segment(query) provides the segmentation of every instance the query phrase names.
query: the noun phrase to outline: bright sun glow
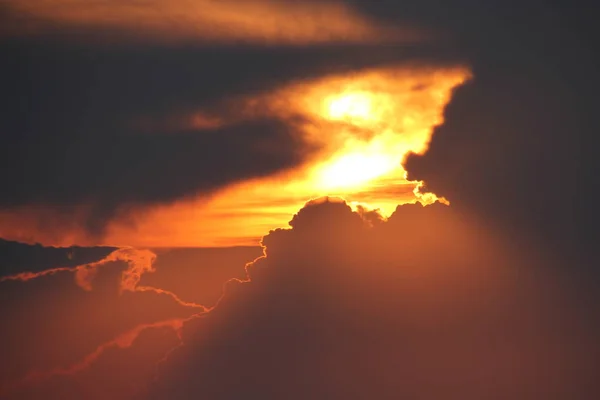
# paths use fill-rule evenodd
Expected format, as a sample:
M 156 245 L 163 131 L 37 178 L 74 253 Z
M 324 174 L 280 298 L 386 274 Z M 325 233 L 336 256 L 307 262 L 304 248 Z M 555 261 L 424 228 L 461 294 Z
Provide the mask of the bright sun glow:
M 402 163 L 408 151 L 422 154 L 427 151 L 434 127 L 443 122 L 443 110 L 451 97 L 452 89 L 470 77 L 469 71 L 463 68 L 422 67 L 418 68 L 393 68 L 366 70 L 357 73 L 326 76 L 318 79 L 295 82 L 273 91 L 232 100 L 232 114 L 213 115 L 206 110 L 195 110 L 182 123 L 184 127 L 206 129 L 247 120 L 266 118 L 278 118 L 294 124 L 294 132 L 307 148 L 314 149 L 296 168 L 273 175 L 237 183 L 212 194 L 209 198 L 191 198 L 172 204 L 158 206 L 129 216 L 134 223 L 124 224 L 117 220 L 108 227 L 105 244 L 125 243 L 139 247 L 173 246 L 214 246 L 255 245 L 260 237 L 271 229 L 285 226 L 290 219 L 308 200 L 322 196 L 339 196 L 352 203 L 378 209 L 385 216 L 391 215 L 398 204 L 419 202 L 426 204 L 442 200 L 433 193 L 422 193 L 423 185 L 417 181 L 408 181 Z M 21 231 L 35 231 L 37 226 L 30 210 L 25 208 L 20 216 L 0 214 L 0 220 L 15 221 L 4 225 L 19 228 L 13 232 L 0 232 L 5 236 L 19 237 Z M 58 242 L 56 238 L 35 238 L 59 245 L 91 244 L 84 232 L 74 231 L 62 237 L 65 242 Z
M 386 154 L 385 149 L 380 146 L 369 146 L 365 141 L 353 141 L 345 143 L 336 156 L 332 157 L 324 163 L 318 166 L 314 174 L 316 186 L 325 190 L 356 189 L 381 176 L 389 173 L 400 166 L 398 155 Z M 378 120 L 381 115 L 374 110 L 374 102 L 381 101 L 372 93 L 364 91 L 351 91 L 330 96 L 325 101 L 325 118 L 335 121 L 343 121 L 361 129 Z
M 309 199 L 327 195 L 340 196 L 351 203 L 378 209 L 385 216 L 391 215 L 398 204 L 420 202 L 427 204 L 442 200 L 432 193 L 421 193 L 422 183 L 408 181 L 402 164 L 404 156 L 409 152 L 424 153 L 428 148 L 433 128 L 443 122 L 443 109 L 450 99 L 452 89 L 469 78 L 469 71 L 463 68 L 431 68 L 397 68 L 366 70 L 360 73 L 327 76 L 320 79 L 297 82 L 261 96 L 240 100 L 237 109 L 241 110 L 240 118 L 266 118 L 274 116 L 295 121 L 298 115 L 303 117 L 297 128 L 302 141 L 319 150 L 294 170 L 233 185 L 216 194 L 208 203 L 203 200 L 184 202 L 158 210 L 150 217 L 145 214 L 143 223 L 138 223 L 138 235 L 145 234 L 144 245 L 167 241 L 181 245 L 193 245 L 202 239 L 202 244 L 211 246 L 252 244 L 268 230 L 285 226 L 292 216 Z M 113 231 L 112 240 L 118 244 L 120 236 L 132 237 L 120 227 L 121 231 Z M 156 232 L 157 237 L 147 237 L 152 232 Z
M 371 98 L 368 93 L 356 92 L 358 93 L 351 93 L 340 96 L 337 96 L 329 100 L 328 108 L 329 116 L 333 119 L 347 119 L 351 120 L 356 119 L 368 120 L 371 116 L 372 106 Z
M 372 154 L 354 153 L 352 154 L 345 154 L 323 168 L 320 173 L 320 183 L 322 187 L 330 189 L 348 189 L 362 186 L 372 180 L 392 171 L 400 166 L 394 158 L 384 154 Z

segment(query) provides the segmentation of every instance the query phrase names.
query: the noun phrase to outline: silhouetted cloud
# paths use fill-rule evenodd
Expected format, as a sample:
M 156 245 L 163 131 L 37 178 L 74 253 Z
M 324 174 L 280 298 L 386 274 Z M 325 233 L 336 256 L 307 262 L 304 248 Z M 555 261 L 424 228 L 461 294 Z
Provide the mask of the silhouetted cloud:
M 150 398 L 293 398 L 401 398 L 405 397 L 475 399 L 483 397 L 500 399 L 561 398 L 591 398 L 598 390 L 594 376 L 597 328 L 589 319 L 594 311 L 577 309 L 578 300 L 569 289 L 569 282 L 532 254 L 521 254 L 503 238 L 496 237 L 446 206 L 401 205 L 389 221 L 372 226 L 343 202 L 332 201 L 310 203 L 290 221 L 291 229 L 274 230 L 264 238 L 267 255 L 248 266 L 249 282 L 231 281 L 216 309 L 183 325 L 183 343 L 161 367 L 160 377 L 150 389 Z
M 123 210 L 171 202 L 197 195 L 206 195 L 229 184 L 276 173 L 296 166 L 308 158 L 313 149 L 300 139 L 297 118 L 289 120 L 272 117 L 236 119 L 238 105 L 225 102 L 236 96 L 260 94 L 295 80 L 418 59 L 443 65 L 453 59 L 448 51 L 436 52 L 437 46 L 393 46 L 332 44 L 309 47 L 275 47 L 194 45 L 76 43 L 75 38 L 42 35 L 29 38 L 0 38 L 0 46 L 8 61 L 2 65 L 0 103 L 0 177 L 3 187 L 0 197 L 0 210 L 20 212 L 22 219 L 29 215 L 36 221 L 50 220 L 52 226 L 61 225 L 65 231 L 81 230 L 100 235 L 110 219 L 125 218 Z M 207 108 L 228 123 L 223 126 L 172 126 L 169 121 Z
M 243 256 L 254 259 L 261 248 L 159 250 L 166 257 L 155 266 L 155 253 L 148 250 L 97 248 L 50 248 L 3 241 L 0 265 L 19 265 L 24 272 L 0 277 L 1 294 L 0 317 L 5 321 L 0 337 L 0 351 L 3 355 L 0 365 L 0 397 L 12 395 L 17 398 L 44 395 L 60 397 L 82 379 L 107 378 L 117 383 L 110 366 L 112 357 L 122 358 L 124 351 L 130 359 L 118 363 L 128 363 L 133 370 L 119 373 L 137 380 L 131 384 L 143 384 L 153 377 L 157 363 L 179 342 L 178 331 L 186 319 L 204 312 L 216 303 L 221 294 L 223 283 L 233 276 L 245 274 Z M 116 390 L 115 385 L 90 385 L 65 398 L 80 398 L 95 390 Z M 192 279 L 194 291 L 174 292 L 168 289 L 185 287 Z M 155 349 L 140 350 L 140 343 L 146 343 L 150 336 Z M 129 388 L 119 387 L 125 393 L 130 393 Z M 134 343 L 136 348 L 128 351 Z
M 598 29 L 585 5 L 565 1 L 481 2 L 467 0 L 449 3 L 440 1 L 400 2 L 383 0 L 375 2 L 350 1 L 367 14 L 390 21 L 418 21 L 425 28 L 447 33 L 456 48 L 469 62 L 475 79 L 458 89 L 446 111 L 444 124 L 436 129 L 430 149 L 425 155 L 409 159 L 407 169 L 412 179 L 424 180 L 430 190 L 449 199 L 455 207 L 472 212 L 500 228 L 522 236 L 567 258 L 585 255 L 592 258 L 590 265 L 598 264 L 592 250 L 598 241 L 600 218 L 595 202 L 600 190 L 598 176 L 600 166 L 595 151 L 595 133 L 599 128 L 597 113 L 597 93 L 599 88 L 597 47 Z

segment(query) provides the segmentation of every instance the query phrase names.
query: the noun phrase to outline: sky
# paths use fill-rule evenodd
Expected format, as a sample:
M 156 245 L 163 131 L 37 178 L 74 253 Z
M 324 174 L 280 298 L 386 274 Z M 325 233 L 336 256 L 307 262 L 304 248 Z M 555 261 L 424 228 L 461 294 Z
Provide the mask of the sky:
M 598 270 L 599 215 L 596 204 L 600 169 L 596 143 L 599 82 L 596 29 L 591 4 L 544 0 L 502 1 L 221 0 L 97 0 L 0 0 L 0 283 L 0 355 L 0 398 L 15 399 L 304 399 L 308 398 L 531 399 L 591 399 L 600 396 L 596 375 L 600 368 Z

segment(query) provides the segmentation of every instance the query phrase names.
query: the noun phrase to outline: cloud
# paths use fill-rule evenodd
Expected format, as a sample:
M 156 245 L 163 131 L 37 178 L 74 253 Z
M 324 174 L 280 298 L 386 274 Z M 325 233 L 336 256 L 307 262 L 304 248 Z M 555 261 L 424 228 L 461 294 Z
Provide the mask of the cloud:
M 180 179 L 168 179 L 165 189 L 146 198 L 150 179 L 145 170 L 161 178 L 168 170 L 156 168 L 156 147 L 172 154 L 202 146 L 210 151 L 194 153 L 195 158 L 226 151 L 239 158 L 229 147 L 211 146 L 200 140 L 192 144 L 171 129 L 159 138 L 141 138 L 130 123 L 147 118 L 158 121 L 199 110 L 229 96 L 270 90 L 295 79 L 388 64 L 394 61 L 419 58 L 441 63 L 460 60 L 472 65 L 476 80 L 460 93 L 461 98 L 446 114 L 450 122 L 440 127 L 432 145 L 432 154 L 409 162 L 411 177 L 429 182 L 427 187 L 461 207 L 479 209 L 481 214 L 496 215 L 513 229 L 531 229 L 534 235 L 550 235 L 554 244 L 573 239 L 571 254 L 580 253 L 579 243 L 595 244 L 597 219 L 594 204 L 598 163 L 592 150 L 597 121 L 593 105 L 599 83 L 595 71 L 593 27 L 583 11 L 565 3 L 542 4 L 536 1 L 520 2 L 518 13 L 507 3 L 477 4 L 466 0 L 450 6 L 438 2 L 350 1 L 343 3 L 292 3 L 214 2 L 215 13 L 253 15 L 268 5 L 276 25 L 284 19 L 289 26 L 289 13 L 313 16 L 320 10 L 346 10 L 371 25 L 420 26 L 426 31 L 438 31 L 445 40 L 432 43 L 412 42 L 402 46 L 386 46 L 376 40 L 359 43 L 348 41 L 303 42 L 298 48 L 276 33 L 270 47 L 259 46 L 260 41 L 237 42 L 221 48 L 202 42 L 174 45 L 149 41 L 134 46 L 122 39 L 118 45 L 88 41 L 85 36 L 61 36 L 40 33 L 29 37 L 4 36 L 1 48 L 11 62 L 3 64 L 1 108 L 2 152 L 2 179 L 7 193 L 0 203 L 12 212 L 27 203 L 21 214 L 30 213 L 35 225 L 45 218 L 59 222 L 70 237 L 82 237 L 86 230 L 102 232 L 108 220 L 124 217 L 117 211 L 138 192 L 142 203 L 168 201 L 214 190 L 204 178 L 214 173 L 194 164 L 202 172 L 191 176 L 176 156 L 172 171 L 181 172 Z M 95 13 L 87 2 L 41 1 L 37 2 L 3 2 L 4 10 L 26 9 L 47 22 L 70 25 L 78 18 L 93 26 L 116 15 L 111 29 L 131 23 L 133 15 L 178 15 L 183 3 L 146 2 L 137 8 L 108 1 L 94 3 Z M 262 172 L 229 163 L 232 170 L 246 174 L 224 174 L 222 185 L 258 175 Z M 36 214 L 40 201 L 56 199 L 56 192 L 63 192 L 80 204 L 59 205 L 55 200 L 49 210 Z M 95 188 L 114 197 L 98 199 L 91 189 L 76 191 L 97 180 Z M 27 235 L 7 223 L 2 232 L 23 240 Z M 201 120 L 195 131 L 217 130 L 214 120 Z M 286 168 L 275 156 L 270 172 Z M 40 192 L 26 196 L 25 180 Z M 552 215 L 559 203 L 573 211 Z M 116 178 L 112 165 L 128 170 Z M 32 14 L 24 13 L 19 21 L 34 21 Z M 108 164 L 106 156 L 115 154 L 115 164 Z M 33 167 L 37 162 L 46 163 L 46 170 Z M 289 121 L 267 121 L 286 126 Z M 544 198 L 542 207 L 535 197 Z
M 543 256 L 502 234 L 493 234 L 469 215 L 438 203 L 425 207 L 419 204 L 401 205 L 387 221 L 364 207 L 355 211 L 341 199 L 325 198 L 311 201 L 291 219 L 289 229 L 276 229 L 263 238 L 264 255 L 246 266 L 247 279 L 233 278 L 224 287 L 223 296 L 210 311 L 178 308 L 173 300 L 142 289 L 147 285 L 159 288 L 168 280 L 168 267 L 153 273 L 153 252 L 114 253 L 106 259 L 133 260 L 133 265 L 98 269 L 91 292 L 82 291 L 69 280 L 70 287 L 78 289 L 78 295 L 97 297 L 70 303 L 42 302 L 42 293 L 66 292 L 64 285 L 56 285 L 62 273 L 22 283 L 36 301 L 21 305 L 36 311 L 40 304 L 48 304 L 78 322 L 69 324 L 79 336 L 91 326 L 104 326 L 87 339 L 88 346 L 76 345 L 77 353 L 41 369 L 31 354 L 45 354 L 60 324 L 38 320 L 46 328 L 30 331 L 17 326 L 9 332 L 44 334 L 46 339 L 19 356 L 28 361 L 29 373 L 12 394 L 29 398 L 81 398 L 93 393 L 108 398 L 235 398 L 242 395 L 270 398 L 350 397 L 359 399 L 371 394 L 381 398 L 413 395 L 470 399 L 493 393 L 499 398 L 563 397 L 591 397 L 598 389 L 594 384 L 594 357 L 600 328 L 592 317 L 598 310 L 577 278 L 556 267 Z M 235 251 L 224 249 L 213 255 L 209 250 L 187 252 L 213 264 L 239 258 Z M 81 320 L 61 304 L 78 304 L 88 318 Z M 199 294 L 212 291 L 206 279 L 195 280 Z M 133 291 L 123 291 L 129 281 L 128 276 L 136 277 Z M 75 341 L 70 332 L 61 327 L 62 340 Z M 10 311 L 19 316 L 23 307 Z M 111 315 L 111 325 L 101 318 Z M 178 278 L 191 279 L 188 272 Z
M 299 165 L 313 150 L 298 139 L 297 115 L 290 119 L 273 116 L 239 120 L 227 100 L 242 96 L 249 98 L 271 92 L 293 81 L 419 59 L 434 65 L 455 64 L 447 54 L 438 55 L 430 46 L 400 46 L 333 44 L 306 47 L 237 45 L 222 48 L 195 44 L 181 45 L 149 43 L 112 45 L 94 42 L 78 43 L 74 36 L 3 37 L 0 46 L 11 62 L 3 65 L 0 126 L 0 176 L 4 188 L 0 200 L 3 224 L 0 235 L 21 240 L 42 237 L 51 244 L 97 243 L 111 220 L 127 220 L 131 212 L 196 196 L 206 196 L 227 185 L 284 171 Z M 216 111 L 217 117 L 226 119 L 225 124 L 171 125 L 170 120 L 206 109 Z
M 120 248 L 114 250 L 104 257 L 96 261 L 71 267 L 57 267 L 36 272 L 26 271 L 11 275 L 0 276 L 0 283 L 10 281 L 17 281 L 26 282 L 30 280 L 57 274 L 63 272 L 69 272 L 74 273 L 76 284 L 81 288 L 87 291 L 92 291 L 93 287 L 93 281 L 100 268 L 112 263 L 123 262 L 127 264 L 127 267 L 121 274 L 119 285 L 119 292 L 151 292 L 160 295 L 165 295 L 169 297 L 180 305 L 186 307 L 199 308 L 206 312 L 207 307 L 191 302 L 187 302 L 181 299 L 173 292 L 159 288 L 139 284 L 143 275 L 155 272 L 154 263 L 156 259 L 156 254 L 149 250 L 140 250 L 132 248 Z M 17 243 L 14 245 L 24 248 L 28 246 Z
M 342 201 L 329 199 L 310 203 L 290 221 L 291 228 L 273 231 L 263 239 L 267 255 L 248 266 L 249 282 L 231 281 L 216 309 L 183 325 L 183 343 L 161 367 L 159 378 L 150 389 L 149 398 L 236 398 L 241 397 L 280 398 L 389 398 L 408 397 L 477 399 L 483 397 L 527 399 L 531 396 L 553 398 L 594 397 L 593 353 L 597 346 L 587 310 L 579 309 L 566 280 L 530 253 L 525 255 L 503 240 L 492 235 L 450 208 L 439 204 L 431 206 L 403 205 L 385 222 L 370 224 Z
M 291 127 L 277 121 L 264 121 L 206 132 L 191 132 L 168 136 L 160 135 L 133 136 L 125 134 L 108 133 L 88 134 L 85 142 L 78 141 L 68 133 L 58 133 L 43 151 L 37 151 L 28 146 L 42 146 L 42 143 L 28 143 L 26 148 L 12 147 L 12 151 L 3 151 L 4 165 L 2 177 L 9 187 L 0 200 L 0 204 L 5 207 L 16 205 L 56 204 L 83 212 L 65 212 L 65 218 L 84 214 L 87 231 L 100 234 L 107 221 L 118 216 L 118 206 L 159 203 L 214 190 L 232 182 L 264 175 L 293 166 L 302 158 L 302 149 L 297 144 Z M 33 156 L 35 152 L 36 166 L 24 163 L 22 157 Z M 6 149 L 15 144 L 10 137 L 5 139 Z M 42 129 L 36 139 L 44 141 L 41 134 L 52 134 Z M 21 181 L 27 181 L 29 185 L 20 185 Z M 37 165 L 44 165 L 42 172 Z
M 262 254 L 262 248 L 180 249 L 137 250 L 130 248 L 54 248 L 3 241 L 0 245 L 0 264 L 6 272 L 32 271 L 0 278 L 0 316 L 6 323 L 0 338 L 0 398 L 81 398 L 95 395 L 110 398 L 128 398 L 153 378 L 158 365 L 180 341 L 180 327 L 188 318 L 201 314 L 216 304 L 222 294 L 224 282 L 233 277 L 245 278 L 244 264 Z
M 1 335 L 0 350 L 4 355 L 0 368 L 0 393 L 5 395 L 52 382 L 59 378 L 79 374 L 96 363 L 106 352 L 131 346 L 144 331 L 169 328 L 173 332 L 177 331 L 185 319 L 207 310 L 217 299 L 198 296 L 207 301 L 207 306 L 183 299 L 171 291 L 160 287 L 162 279 L 176 285 L 181 276 L 170 276 L 168 269 L 152 280 L 157 286 L 140 282 L 143 276 L 157 271 L 154 262 L 156 254 L 148 250 L 93 248 L 49 248 L 2 241 L 2 265 L 6 260 L 21 261 L 11 265 L 26 265 L 25 272 L 2 276 L 0 280 L 3 300 L 0 310 L 0 317 L 9 322 Z M 227 261 L 226 257 L 206 258 L 195 258 L 206 275 L 212 265 Z M 68 266 L 58 267 L 52 264 L 45 271 L 40 267 L 53 261 L 53 257 Z M 162 357 L 171 348 L 172 344 L 163 348 Z M 213 284 L 219 288 L 227 277 Z M 94 260 L 85 264 L 71 265 L 84 260 Z M 208 294 L 216 288 L 206 284 Z M 195 284 L 196 290 L 203 292 L 203 288 Z
M 159 45 L 91 44 L 85 34 L 62 42 L 47 29 L 28 37 L 4 36 L 1 45 L 7 60 L 1 79 L 0 149 L 1 205 L 9 213 L 42 209 L 52 215 L 44 222 L 49 235 L 61 235 L 63 225 L 81 221 L 97 232 L 128 203 L 161 203 L 200 193 L 205 195 L 226 184 L 291 167 L 305 155 L 287 121 L 269 120 L 252 125 L 229 125 L 203 120 L 191 131 L 173 129 L 138 131 L 130 124 L 146 117 L 160 121 L 211 106 L 231 96 L 267 91 L 294 80 L 417 58 L 439 62 L 467 60 L 476 79 L 456 91 L 426 155 L 408 158 L 409 178 L 425 181 L 428 188 L 452 201 L 452 207 L 404 205 L 385 223 L 373 211 L 353 211 L 341 201 L 313 202 L 292 219 L 292 228 L 274 231 L 264 238 L 267 254 L 248 268 L 251 282 L 231 281 L 218 307 L 196 319 L 197 310 L 179 306 L 176 298 L 142 290 L 118 292 L 126 266 L 99 269 L 89 293 L 74 285 L 71 274 L 59 272 L 28 281 L 3 282 L 3 315 L 13 324 L 0 353 L 9 355 L 1 371 L 9 378 L 34 369 L 60 371 L 92 356 L 92 365 L 60 383 L 54 380 L 30 397 L 83 398 L 107 381 L 106 398 L 115 398 L 124 377 L 154 366 L 179 339 L 168 327 L 169 339 L 158 337 L 163 329 L 144 329 L 152 324 L 193 317 L 180 331 L 183 345 L 169 354 L 149 395 L 158 398 L 235 398 L 256 395 L 268 398 L 392 398 L 403 397 L 460 398 L 597 398 L 598 308 L 595 272 L 582 271 L 581 256 L 595 269 L 598 217 L 596 204 L 598 164 L 595 150 L 597 78 L 590 25 L 571 6 L 522 1 L 517 9 L 507 3 L 380 2 L 352 2 L 363 16 L 416 23 L 441 32 L 453 42 L 452 48 L 338 45 L 340 40 L 264 33 L 265 40 L 250 36 L 243 47 L 222 36 L 228 47 Z M 271 146 L 273 137 L 297 159 L 247 147 L 262 139 Z M 147 282 L 152 278 L 133 267 L 134 288 L 172 288 Z M 35 29 L 51 23 L 73 24 L 51 9 Z M 274 46 L 319 42 L 318 48 Z M 265 157 L 272 162 L 254 170 L 254 160 Z M 10 228 L 20 233 L 22 226 L 15 222 Z M 34 267 L 32 274 L 52 270 Z
M 8 0 L 3 2 L 8 16 L 8 26 L 4 28 L 4 34 L 46 34 L 58 31 L 84 32 L 91 36 L 114 38 L 133 38 L 164 42 L 199 42 L 224 44 L 255 43 L 263 45 L 283 44 L 290 45 L 300 45 L 330 43 L 403 43 L 421 41 L 428 37 L 414 27 L 399 28 L 389 24 L 383 24 L 359 14 L 342 1 L 303 2 L 262 0 L 193 1 L 179 0 L 174 1 L 158 0 L 131 3 L 111 0 L 97 1 L 93 3 L 77 0 L 36 0 L 26 3 Z
M 599 188 L 589 179 L 598 167 L 597 160 L 585 149 L 597 124 L 597 119 L 589 107 L 594 100 L 587 93 L 590 87 L 598 87 L 596 79 L 582 72 L 591 66 L 583 59 L 577 64 L 567 63 L 559 56 L 535 60 L 526 56 L 517 60 L 504 60 L 493 65 L 475 65 L 476 80 L 457 90 L 452 102 L 445 112 L 445 123 L 435 130 L 429 152 L 421 156 L 410 157 L 406 163 L 410 178 L 426 181 L 427 189 L 453 200 L 453 206 L 475 213 L 500 229 L 521 235 L 563 257 L 590 257 L 594 264 L 593 245 L 597 237 L 598 212 L 591 199 L 596 197 Z M 511 73 L 497 73 L 507 69 Z
M 453 206 L 476 213 L 501 229 L 524 235 L 566 258 L 585 256 L 590 264 L 595 264 L 594 245 L 598 240 L 599 214 L 594 202 L 600 190 L 596 179 L 600 166 L 593 150 L 598 123 L 595 107 L 600 81 L 596 73 L 598 62 L 594 50 L 597 46 L 597 24 L 593 23 L 585 9 L 569 2 L 552 2 L 526 1 L 520 3 L 459 1 L 451 4 L 437 1 L 399 2 L 383 0 L 375 2 L 350 1 L 362 14 L 400 24 L 406 21 L 418 21 L 423 28 L 446 34 L 456 51 L 462 54 L 471 67 L 475 79 L 457 90 L 444 115 L 445 122 L 435 130 L 429 152 L 408 161 L 407 168 L 410 178 L 425 181 L 429 190 L 450 200 Z
M 1 282 L 3 302 L 0 312 L 4 320 L 9 321 L 2 332 L 0 346 L 3 356 L 0 366 L 0 390 L 3 396 L 12 390 L 43 383 L 57 375 L 74 374 L 89 366 L 105 351 L 116 346 L 127 346 L 130 340 L 134 340 L 135 333 L 148 327 L 173 325 L 167 321 L 186 318 L 199 312 L 199 308 L 178 303 L 173 298 L 151 292 L 126 292 L 119 295 L 118 284 L 120 276 L 126 268 L 117 262 L 100 270 L 95 277 L 93 290 L 87 292 L 74 284 L 72 275 L 63 273 L 43 277 L 25 282 Z

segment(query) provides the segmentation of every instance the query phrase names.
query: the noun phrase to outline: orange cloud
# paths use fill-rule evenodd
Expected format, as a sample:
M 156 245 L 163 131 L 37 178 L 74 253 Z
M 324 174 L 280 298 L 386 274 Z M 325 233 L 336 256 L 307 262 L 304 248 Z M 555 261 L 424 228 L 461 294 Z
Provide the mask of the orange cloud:
M 409 397 L 478 399 L 492 392 L 503 398 L 528 399 L 533 394 L 542 399 L 559 393 L 563 398 L 595 382 L 595 361 L 590 348 L 596 349 L 597 327 L 587 332 L 581 328 L 586 317 L 573 312 L 574 302 L 567 287 L 543 260 L 515 251 L 514 243 L 484 229 L 445 205 L 403 205 L 387 221 L 372 225 L 340 200 L 323 199 L 310 203 L 293 217 L 289 229 L 279 229 L 265 236 L 266 255 L 249 266 L 250 281 L 233 283 L 214 311 L 186 323 L 182 329 L 183 344 L 163 363 L 158 380 L 150 387 L 148 398 L 180 397 L 222 399 L 245 397 L 292 398 L 396 398 Z
M 427 151 L 434 127 L 443 123 L 443 110 L 451 99 L 452 90 L 470 78 L 470 70 L 462 66 L 448 67 L 413 64 L 374 68 L 295 81 L 266 92 L 235 96 L 214 104 L 211 108 L 194 110 L 174 116 L 148 118 L 147 125 L 178 124 L 193 134 L 204 135 L 211 134 L 202 130 L 208 127 L 232 125 L 266 119 L 275 119 L 289 126 L 298 150 L 306 152 L 294 169 L 257 179 L 242 181 L 205 196 L 187 197 L 173 203 L 155 206 L 123 207 L 107 226 L 101 243 L 119 246 L 153 247 L 218 246 L 256 245 L 265 231 L 285 225 L 290 216 L 309 199 L 327 195 L 342 197 L 355 206 L 362 205 L 389 215 L 398 204 L 420 202 L 427 204 L 440 200 L 434 193 L 422 193 L 423 182 L 407 180 L 404 159 L 411 152 L 422 154 Z M 83 228 L 61 220 L 57 223 L 52 209 L 41 207 L 24 207 L 0 214 L 3 220 L 0 236 L 15 240 L 33 240 L 62 246 L 98 244 L 98 238 L 89 236 Z M 266 153 L 277 154 L 278 148 L 268 148 Z M 82 204 L 80 213 L 85 214 L 86 206 Z M 270 146 L 273 142 L 264 142 L 260 146 Z M 59 225 L 61 229 L 47 229 Z
M 155 362 L 160 375 L 148 394 L 152 398 L 164 398 L 167 393 L 176 397 L 178 389 L 199 398 L 208 393 L 220 393 L 214 398 L 238 398 L 240 393 L 258 394 L 266 387 L 280 398 L 300 375 L 307 381 L 302 398 L 328 393 L 345 393 L 350 379 L 361 398 L 374 393 L 381 399 L 402 393 L 426 393 L 433 398 L 449 392 L 476 399 L 493 388 L 503 394 L 530 393 L 531 387 L 543 394 L 576 387 L 590 378 L 589 346 L 596 336 L 582 332 L 575 322 L 580 316 L 555 311 L 572 307 L 569 291 L 557 290 L 553 274 L 542 279 L 521 272 L 526 263 L 532 263 L 533 257 L 525 259 L 511 245 L 443 205 L 422 206 L 418 204 L 399 206 L 389 220 L 360 208 L 356 213 L 342 199 L 326 198 L 310 202 L 289 221 L 290 228 L 272 231 L 263 240 L 265 254 L 247 265 L 248 278 L 226 281 L 222 295 L 214 307 L 189 316 L 140 325 L 98 346 L 93 352 L 67 367 L 30 374 L 12 390 L 62 375 L 74 376 L 69 385 L 77 384 L 78 373 L 97 363 L 109 349 L 130 349 L 145 330 L 165 328 L 174 331 L 178 342 Z M 106 258 L 132 263 L 120 288 L 140 292 L 139 276 L 152 271 L 155 253 L 123 249 Z M 483 370 L 478 386 L 468 383 Z M 573 337 L 583 338 L 585 345 L 571 344 Z M 228 385 L 233 377 L 242 380 L 243 385 Z M 549 377 L 547 386 L 539 387 L 540 378 Z M 562 330 L 560 326 L 575 327 L 575 333 Z M 368 376 L 364 366 L 376 372 Z M 422 386 L 422 381 L 437 383 Z M 535 271 L 537 264 L 527 266 Z
M 451 99 L 452 89 L 471 78 L 469 70 L 463 67 L 440 67 L 415 65 L 371 69 L 294 82 L 271 92 L 230 99 L 219 106 L 227 110 L 227 118 L 210 117 L 225 123 L 235 123 L 241 120 L 275 117 L 295 125 L 304 145 L 318 150 L 296 169 L 275 175 L 231 185 L 208 197 L 189 199 L 132 213 L 133 224 L 122 224 L 117 220 L 108 226 L 106 242 L 131 244 L 137 246 L 213 246 L 256 245 L 265 231 L 285 225 L 291 215 L 309 199 L 327 195 L 341 196 L 355 207 L 361 204 L 372 209 L 378 209 L 386 216 L 390 215 L 398 204 L 418 202 L 428 204 L 438 201 L 447 202 L 432 193 L 422 192 L 423 182 L 408 180 L 403 165 L 405 156 L 411 152 L 422 154 L 427 151 L 434 127 L 443 122 L 443 109 Z M 194 126 L 207 115 L 218 114 L 218 108 L 211 113 L 203 109 L 181 118 L 180 123 Z
M 129 35 L 147 37 L 161 41 L 198 41 L 214 43 L 244 43 L 301 45 L 315 43 L 355 43 L 410 42 L 423 40 L 424 34 L 413 29 L 400 29 L 387 26 L 362 16 L 340 1 L 301 2 L 270 0 L 226 0 L 222 1 L 206 0 L 154 0 L 138 2 L 111 0 L 91 1 L 81 0 L 37 0 L 23 1 L 13 0 L 7 2 L 10 10 L 21 18 L 21 25 L 15 29 L 35 32 L 49 28 L 64 27 L 78 29 L 94 29 L 107 32 L 125 32 Z

